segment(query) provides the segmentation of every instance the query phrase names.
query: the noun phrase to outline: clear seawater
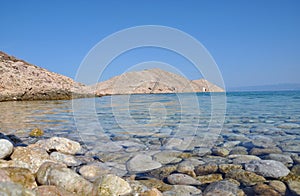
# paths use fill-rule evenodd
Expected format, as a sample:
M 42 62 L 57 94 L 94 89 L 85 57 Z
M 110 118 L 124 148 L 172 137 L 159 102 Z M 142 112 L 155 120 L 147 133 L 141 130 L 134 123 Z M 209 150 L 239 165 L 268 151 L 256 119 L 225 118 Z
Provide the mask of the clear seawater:
M 55 101 L 0 102 L 0 132 L 7 134 L 14 134 L 21 138 L 26 138 L 32 128 L 40 128 L 46 131 L 45 137 L 60 136 L 83 141 L 85 143 L 92 146 L 102 140 L 110 140 L 118 136 L 124 136 L 143 140 L 145 142 L 154 138 L 173 137 L 183 138 L 189 136 L 200 137 L 207 133 L 220 134 L 223 139 L 217 142 L 226 142 L 226 139 L 233 140 L 232 135 L 236 134 L 248 137 L 265 136 L 272 137 L 274 142 L 282 142 L 287 139 L 300 144 L 300 128 L 296 125 L 300 125 L 300 91 L 284 91 L 282 92 L 226 92 L 226 98 L 224 93 L 214 93 L 215 101 L 213 101 L 210 93 L 186 94 L 162 94 L 105 96 L 97 98 Z M 215 121 L 213 116 L 218 116 Z M 217 130 L 216 133 L 210 130 Z

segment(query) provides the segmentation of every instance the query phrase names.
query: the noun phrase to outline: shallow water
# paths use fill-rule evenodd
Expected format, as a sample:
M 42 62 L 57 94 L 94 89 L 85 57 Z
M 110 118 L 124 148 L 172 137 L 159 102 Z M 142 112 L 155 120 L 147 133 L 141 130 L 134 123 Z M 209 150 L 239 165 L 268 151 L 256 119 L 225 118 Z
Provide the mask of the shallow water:
M 279 147 L 284 152 L 300 154 L 300 92 L 292 91 L 284 92 L 235 92 L 224 94 L 225 93 L 171 94 L 129 95 L 108 96 L 93 99 L 79 99 L 71 101 L 54 101 L 4 102 L 0 103 L 1 110 L 0 117 L 0 132 L 8 134 L 14 134 L 28 142 L 28 134 L 32 129 L 37 127 L 45 130 L 45 137 L 58 136 L 66 137 L 80 141 L 94 153 L 105 152 L 119 152 L 126 153 L 171 150 L 187 151 L 192 152 L 196 149 L 203 147 L 222 146 L 229 141 L 235 141 L 246 142 L 254 140 L 267 140 L 268 145 Z

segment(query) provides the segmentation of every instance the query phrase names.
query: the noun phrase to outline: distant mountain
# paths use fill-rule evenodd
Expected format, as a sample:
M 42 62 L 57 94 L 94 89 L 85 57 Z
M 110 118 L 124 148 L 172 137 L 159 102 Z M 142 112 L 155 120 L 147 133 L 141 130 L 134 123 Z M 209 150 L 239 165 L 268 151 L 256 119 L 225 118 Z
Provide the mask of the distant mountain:
M 18 59 L 12 56 L 6 54 L 0 51 L 0 101 L 28 100 L 47 100 L 70 99 L 76 97 L 82 97 L 91 96 L 87 91 L 85 85 L 76 82 L 70 78 L 62 75 L 51 72 L 47 70 L 31 64 L 23 60 Z
M 118 76 L 116 76 L 106 81 L 93 85 L 93 88 L 95 88 L 95 94 L 99 96 L 103 95 L 126 94 L 141 94 L 164 93 L 172 93 L 195 92 L 223 92 L 223 89 L 215 85 L 204 79 L 196 80 L 191 81 L 184 77 L 179 75 L 156 68 L 154 69 L 144 70 L 142 71 L 128 72 Z
M 268 85 L 254 86 L 236 87 L 232 88 L 228 88 L 227 91 L 285 91 L 296 90 L 300 90 L 300 84 L 295 83 L 287 83 L 285 84 L 280 84 Z

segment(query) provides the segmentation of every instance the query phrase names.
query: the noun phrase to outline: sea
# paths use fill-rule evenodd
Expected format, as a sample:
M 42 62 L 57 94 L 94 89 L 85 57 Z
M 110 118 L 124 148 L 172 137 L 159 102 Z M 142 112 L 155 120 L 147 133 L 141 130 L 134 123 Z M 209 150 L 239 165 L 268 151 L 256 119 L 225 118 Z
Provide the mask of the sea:
M 42 101 L 0 102 L 0 133 L 16 136 L 27 144 L 36 142 L 39 138 L 34 138 L 27 136 L 33 128 L 39 128 L 45 131 L 43 138 L 47 138 L 55 136 L 66 137 L 78 141 L 89 150 L 106 151 L 110 152 L 121 151 L 125 153 L 152 150 L 177 150 L 187 152 L 194 152 L 196 148 L 219 146 L 234 142 L 239 145 L 243 145 L 252 141 L 259 141 L 281 149 L 283 153 L 300 153 L 300 91 L 273 91 L 269 92 L 242 92 L 208 93 L 158 94 L 123 95 L 105 96 L 97 98 L 51 101 Z

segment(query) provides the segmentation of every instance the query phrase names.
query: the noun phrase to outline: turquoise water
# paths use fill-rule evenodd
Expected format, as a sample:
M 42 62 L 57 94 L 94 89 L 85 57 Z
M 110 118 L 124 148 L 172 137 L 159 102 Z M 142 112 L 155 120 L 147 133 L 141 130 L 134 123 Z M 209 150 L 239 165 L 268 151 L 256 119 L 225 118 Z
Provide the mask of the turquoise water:
M 189 137 L 202 137 L 213 138 L 210 142 L 217 144 L 243 136 L 248 138 L 260 136 L 269 136 L 274 144 L 281 147 L 285 145 L 300 145 L 300 91 L 286 91 L 284 92 L 230 92 L 226 94 L 220 93 L 213 94 L 213 101 L 210 93 L 186 94 L 160 94 L 119 96 L 109 96 L 92 99 L 81 99 L 70 101 L 1 102 L 0 127 L 1 132 L 14 134 L 25 139 L 30 130 L 37 127 L 44 129 L 46 133 L 45 137 L 56 135 L 81 140 L 89 146 L 97 145 L 99 141 L 108 141 L 121 136 L 125 139 L 132 138 L 141 141 L 149 147 L 151 142 L 157 146 L 162 138 L 179 138 L 183 140 Z

